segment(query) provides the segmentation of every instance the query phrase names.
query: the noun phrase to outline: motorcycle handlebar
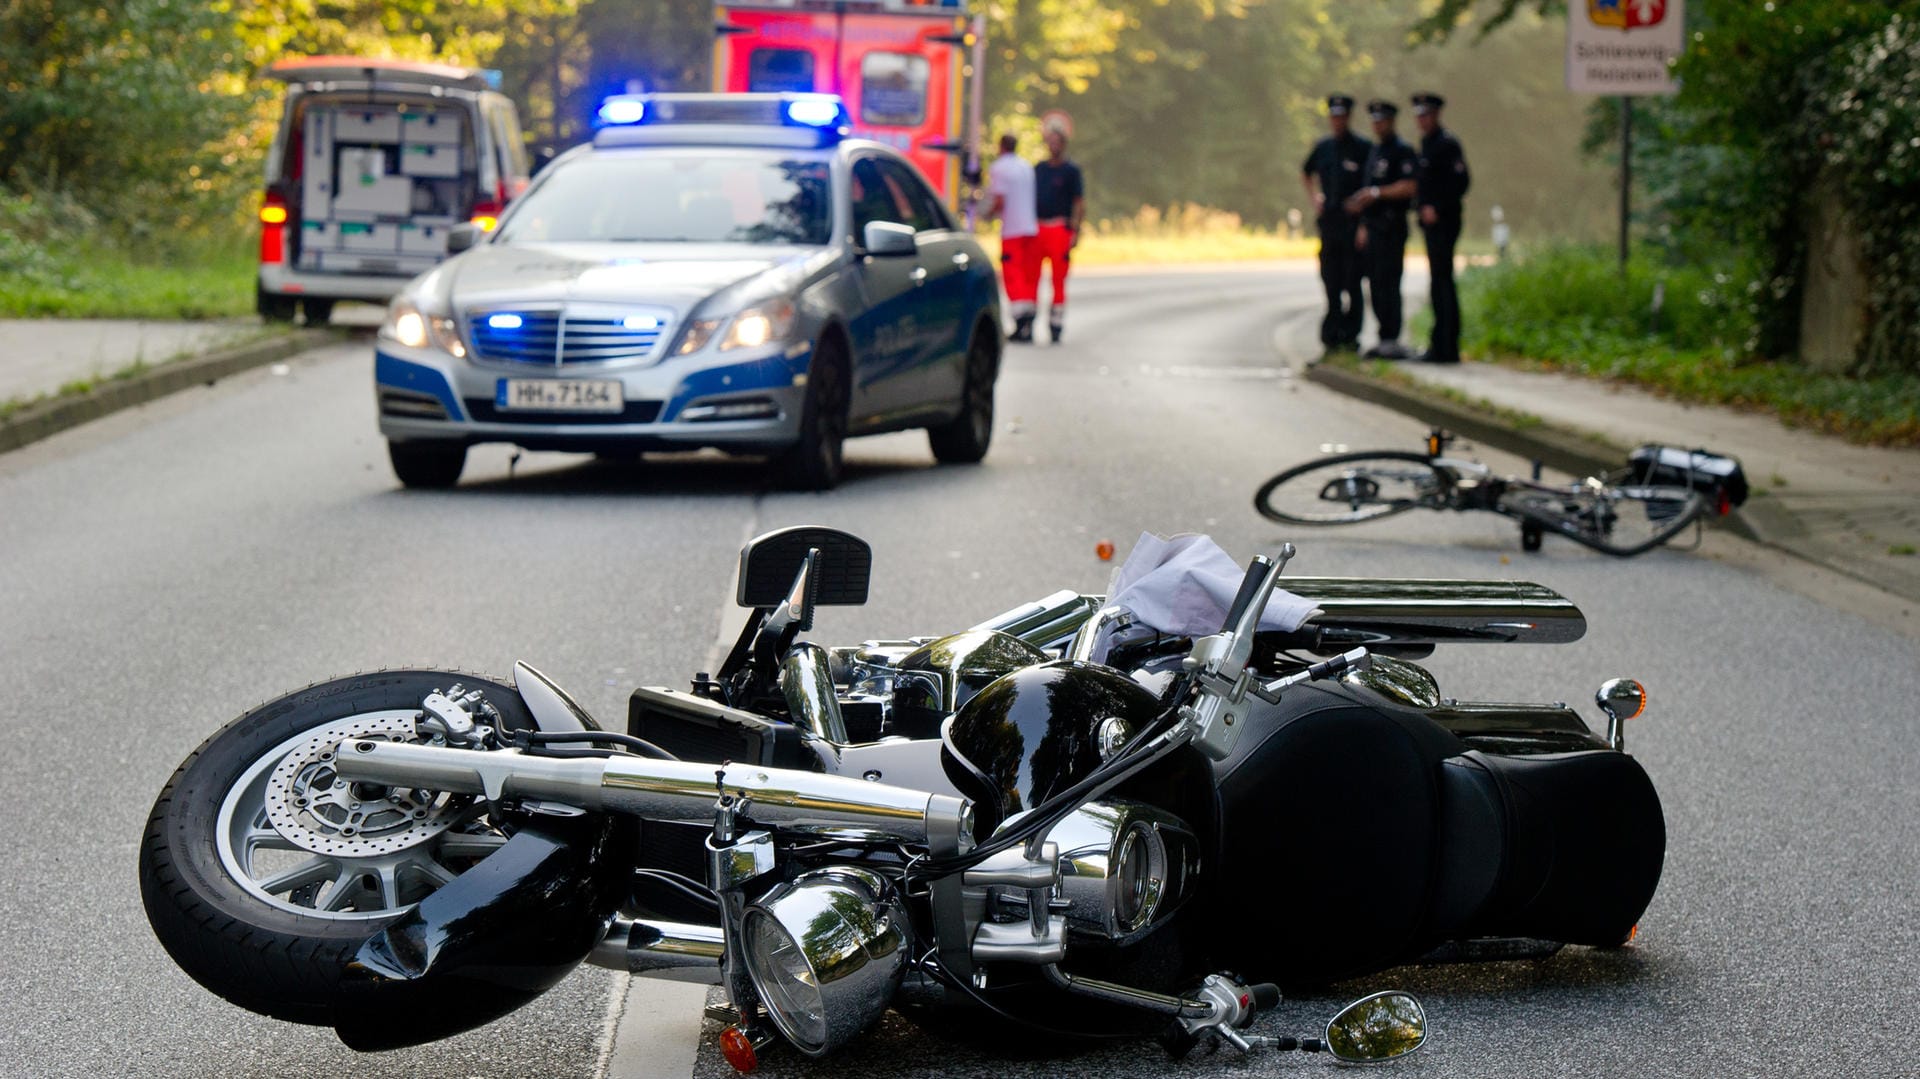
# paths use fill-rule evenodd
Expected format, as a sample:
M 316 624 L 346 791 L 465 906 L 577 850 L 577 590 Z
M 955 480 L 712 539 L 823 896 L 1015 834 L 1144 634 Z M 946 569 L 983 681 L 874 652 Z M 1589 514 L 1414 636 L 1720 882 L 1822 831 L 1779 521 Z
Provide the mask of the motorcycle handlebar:
M 1274 563 L 1263 556 L 1256 556 L 1250 563 L 1239 589 L 1227 613 L 1222 631 L 1231 631 L 1237 628 L 1244 617 L 1249 606 L 1259 599 Z

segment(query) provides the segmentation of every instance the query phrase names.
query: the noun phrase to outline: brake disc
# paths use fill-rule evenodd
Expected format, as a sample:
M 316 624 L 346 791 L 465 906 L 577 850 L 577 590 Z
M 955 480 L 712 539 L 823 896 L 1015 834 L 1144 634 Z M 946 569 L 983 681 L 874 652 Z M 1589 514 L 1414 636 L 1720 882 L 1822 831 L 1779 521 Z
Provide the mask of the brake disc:
M 345 741 L 370 738 L 399 742 L 420 742 L 410 717 L 392 714 L 343 720 L 315 729 L 310 737 L 282 759 L 267 780 L 264 792 L 265 810 L 274 829 L 287 840 L 312 853 L 334 858 L 367 858 L 388 855 L 427 842 L 459 821 L 472 799 L 431 791 L 349 782 L 339 777 L 334 763 L 338 748 Z

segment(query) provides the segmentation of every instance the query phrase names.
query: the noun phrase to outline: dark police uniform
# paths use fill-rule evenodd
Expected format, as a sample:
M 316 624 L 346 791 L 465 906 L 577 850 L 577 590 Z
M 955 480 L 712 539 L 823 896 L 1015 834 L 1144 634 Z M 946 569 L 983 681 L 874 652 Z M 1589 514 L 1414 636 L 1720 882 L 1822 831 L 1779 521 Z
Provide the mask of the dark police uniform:
M 1409 233 L 1407 218 L 1413 199 L 1381 197 L 1370 202 L 1362 212 L 1362 221 L 1367 231 L 1367 244 L 1363 253 L 1372 305 L 1378 325 L 1379 343 L 1373 351 L 1387 355 L 1407 355 L 1397 344 L 1402 325 L 1401 279 L 1404 267 L 1404 252 Z M 1416 176 L 1419 158 L 1411 146 L 1392 133 L 1372 148 L 1365 168 L 1367 185 L 1382 188 Z M 1397 106 L 1378 100 L 1369 103 L 1369 113 L 1377 118 L 1397 115 Z
M 1361 258 L 1354 245 L 1359 217 L 1343 209 L 1342 202 L 1366 185 L 1365 168 L 1373 143 L 1348 131 L 1344 136 L 1324 136 L 1314 146 L 1302 165 L 1302 175 L 1316 177 L 1324 205 L 1315 223 L 1320 237 L 1319 268 L 1329 307 L 1321 325 L 1320 340 L 1327 349 L 1357 347 L 1364 311 Z M 1345 116 L 1352 110 L 1353 99 L 1342 94 L 1328 97 L 1329 116 Z
M 1435 221 L 1431 226 L 1422 221 L 1431 275 L 1431 304 L 1435 315 L 1429 351 L 1423 358 L 1433 362 L 1459 363 L 1460 314 L 1453 272 L 1454 251 L 1462 226 L 1462 200 L 1470 185 L 1470 173 L 1460 144 L 1451 132 L 1439 126 L 1422 138 L 1417 173 L 1419 207 L 1433 207 Z M 1417 114 L 1432 111 L 1444 106 L 1444 99 L 1434 93 L 1415 94 L 1412 99 Z

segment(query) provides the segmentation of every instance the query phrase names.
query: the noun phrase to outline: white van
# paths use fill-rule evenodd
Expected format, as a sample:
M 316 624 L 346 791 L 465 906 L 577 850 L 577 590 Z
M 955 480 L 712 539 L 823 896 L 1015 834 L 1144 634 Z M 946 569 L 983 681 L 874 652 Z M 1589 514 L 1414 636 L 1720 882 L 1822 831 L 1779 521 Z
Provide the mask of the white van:
M 443 64 L 350 57 L 324 56 L 283 59 L 266 74 L 288 85 L 282 117 L 267 160 L 257 295 L 258 312 L 268 321 L 291 321 L 298 308 L 309 324 L 324 324 L 338 299 L 386 302 L 410 279 L 446 257 L 446 234 L 452 226 L 469 221 L 490 230 L 508 201 L 528 185 L 529 165 L 515 106 L 492 88 L 488 72 Z

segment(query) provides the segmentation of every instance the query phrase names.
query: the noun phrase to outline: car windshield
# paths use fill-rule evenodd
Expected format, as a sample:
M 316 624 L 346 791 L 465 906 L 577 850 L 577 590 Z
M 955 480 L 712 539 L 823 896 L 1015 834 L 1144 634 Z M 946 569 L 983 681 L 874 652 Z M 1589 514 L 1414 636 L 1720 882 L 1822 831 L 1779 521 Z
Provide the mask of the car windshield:
M 831 232 L 829 165 L 825 160 L 792 160 L 773 155 L 653 151 L 596 153 L 565 163 L 523 196 L 499 231 L 498 243 L 583 242 L 728 242 L 824 245 Z

